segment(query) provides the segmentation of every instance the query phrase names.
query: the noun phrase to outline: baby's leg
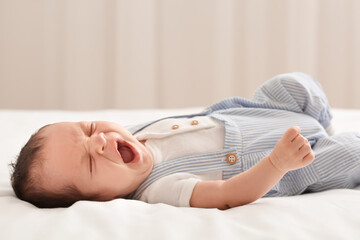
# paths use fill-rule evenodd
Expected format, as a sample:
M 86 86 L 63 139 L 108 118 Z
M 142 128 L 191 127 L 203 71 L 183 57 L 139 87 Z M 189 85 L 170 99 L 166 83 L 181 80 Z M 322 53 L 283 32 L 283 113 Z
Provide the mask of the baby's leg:
M 232 108 L 249 108 L 276 109 L 306 114 L 317 120 L 325 129 L 329 126 L 332 116 L 327 99 L 320 85 L 316 80 L 305 74 L 301 73 L 290 73 L 288 74 L 281 74 L 267 81 L 257 89 L 252 99 L 246 99 L 238 97 L 234 97 L 223 100 L 208 107 L 207 110 L 214 111 Z
M 307 114 L 314 118 L 325 128 L 329 126 L 332 116 L 329 104 L 326 96 L 319 82 L 307 75 L 302 73 L 291 73 L 289 74 L 284 74 L 278 75 L 268 81 L 257 90 L 253 98 L 257 103 L 261 103 L 263 107 L 279 109 L 301 113 Z
M 311 192 L 323 191 L 323 190 L 339 188 L 352 188 L 360 184 L 360 135 L 357 133 L 352 133 L 343 133 L 334 135 L 330 137 L 320 139 L 313 147 L 313 150 L 315 154 L 315 159 L 313 163 L 319 178 L 319 182 L 313 184 L 308 187 L 306 191 Z

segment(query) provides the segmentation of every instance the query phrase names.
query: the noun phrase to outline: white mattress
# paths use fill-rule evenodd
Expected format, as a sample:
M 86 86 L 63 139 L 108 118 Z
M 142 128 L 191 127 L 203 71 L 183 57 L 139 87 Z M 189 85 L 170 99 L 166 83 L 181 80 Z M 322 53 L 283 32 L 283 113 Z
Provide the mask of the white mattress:
M 108 202 L 97 202 L 81 201 L 68 208 L 46 209 L 39 209 L 30 204 L 17 199 L 11 189 L 7 164 L 14 159 L 22 146 L 36 129 L 45 124 L 58 121 L 99 120 L 117 121 L 122 124 L 139 123 L 165 116 L 187 113 L 201 110 L 200 108 L 184 109 L 122 111 L 114 110 L 83 112 L 43 111 L 22 111 L 0 110 L 0 117 L 0 239 L 328 239 L 360 239 L 360 187 L 351 190 L 341 189 L 292 197 L 272 198 L 262 198 L 251 204 L 223 211 L 215 209 L 180 208 L 162 204 L 149 204 L 133 200 L 118 199 Z M 360 110 L 347 110 L 335 109 L 333 122 L 336 132 L 349 130 L 360 131 Z

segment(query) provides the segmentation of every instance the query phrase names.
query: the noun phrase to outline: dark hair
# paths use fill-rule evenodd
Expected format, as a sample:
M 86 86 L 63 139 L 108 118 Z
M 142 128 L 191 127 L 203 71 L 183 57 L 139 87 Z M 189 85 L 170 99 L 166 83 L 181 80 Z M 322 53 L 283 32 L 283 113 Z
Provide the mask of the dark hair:
M 86 196 L 79 191 L 74 185 L 66 186 L 57 191 L 48 190 L 41 186 L 41 181 L 40 166 L 44 160 L 42 154 L 45 136 L 42 133 L 43 129 L 50 125 L 46 125 L 33 134 L 28 141 L 23 147 L 20 152 L 15 163 L 11 163 L 10 166 L 12 168 L 11 179 L 12 188 L 13 188 L 16 195 L 19 199 L 29 202 L 40 208 L 68 207 L 77 201 L 82 200 L 94 200 L 99 196 Z

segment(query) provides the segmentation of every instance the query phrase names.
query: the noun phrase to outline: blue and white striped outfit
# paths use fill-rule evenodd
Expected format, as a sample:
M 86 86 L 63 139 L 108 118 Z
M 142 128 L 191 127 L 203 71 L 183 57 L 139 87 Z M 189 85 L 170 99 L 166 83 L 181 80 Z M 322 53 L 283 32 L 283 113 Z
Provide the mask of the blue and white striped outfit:
M 174 159 L 155 165 L 150 175 L 131 196 L 136 199 L 151 184 L 161 178 L 172 174 L 184 172 L 194 174 L 202 174 L 222 170 L 224 180 L 251 168 L 272 151 L 275 145 L 289 127 L 296 125 L 301 127 L 301 134 L 308 139 L 315 155 L 315 161 L 306 167 L 288 172 L 264 197 L 297 195 L 304 192 L 320 191 L 335 188 L 353 188 L 360 183 L 360 135 L 356 133 L 343 133 L 329 136 L 325 130 L 329 125 L 332 118 L 327 99 L 319 83 L 309 76 L 302 73 L 292 73 L 279 75 L 269 80 L 258 89 L 252 99 L 246 99 L 238 97 L 228 98 L 206 108 L 204 112 L 190 115 L 174 116 L 169 118 L 188 118 L 196 116 L 208 116 L 221 121 L 225 127 L 225 136 L 224 149 L 219 151 L 197 154 Z M 133 127 L 129 130 L 134 134 L 153 123 L 163 119 L 161 119 Z M 226 156 L 230 153 L 235 153 L 239 160 L 231 166 L 226 160 Z

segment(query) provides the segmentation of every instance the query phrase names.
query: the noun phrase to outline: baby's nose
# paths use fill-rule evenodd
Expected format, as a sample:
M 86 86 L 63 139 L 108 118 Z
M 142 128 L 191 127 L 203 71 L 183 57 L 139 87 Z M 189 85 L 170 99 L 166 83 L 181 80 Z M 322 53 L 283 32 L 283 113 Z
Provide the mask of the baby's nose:
M 97 153 L 102 154 L 104 151 L 106 144 L 106 138 L 104 134 L 104 133 L 100 132 L 102 133 L 95 134 L 92 136 L 91 141 L 92 147 Z

